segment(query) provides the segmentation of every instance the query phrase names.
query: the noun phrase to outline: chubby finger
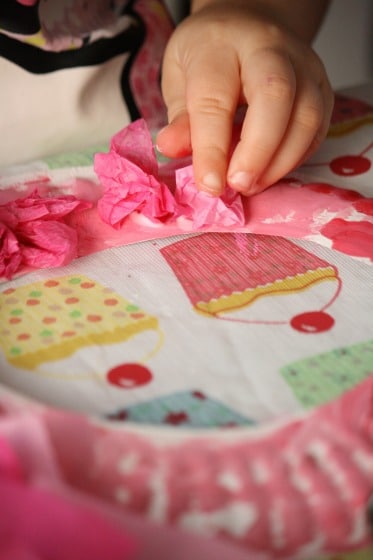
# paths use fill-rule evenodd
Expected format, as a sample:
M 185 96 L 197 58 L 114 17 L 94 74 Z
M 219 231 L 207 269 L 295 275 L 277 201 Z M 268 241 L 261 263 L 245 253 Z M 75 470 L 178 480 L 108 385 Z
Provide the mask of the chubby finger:
M 232 155 L 228 171 L 228 182 L 231 187 L 244 194 L 249 194 L 272 161 L 286 133 L 291 115 L 296 94 L 296 78 L 293 66 L 287 55 L 271 49 L 264 49 L 256 52 L 250 59 L 244 61 L 241 68 L 244 95 L 248 104 L 248 109 L 242 126 L 241 138 Z
M 201 50 L 195 57 L 191 58 L 188 66 L 185 70 L 186 88 L 186 101 L 190 122 L 194 174 L 197 188 L 216 196 L 221 194 L 225 188 L 228 159 L 231 143 L 233 122 L 240 94 L 240 82 L 239 67 L 235 51 L 221 48 L 221 44 L 216 46 L 215 50 L 210 44 L 207 48 Z
M 162 76 L 162 91 L 164 100 L 167 107 L 168 117 L 169 124 L 162 129 L 157 135 L 156 142 L 158 150 L 163 154 L 169 157 L 182 157 L 191 153 L 190 124 L 186 106 L 185 91 L 185 83 L 184 74 L 179 63 L 173 55 L 174 51 L 169 45 L 164 57 Z
M 157 149 L 164 155 L 171 158 L 181 158 L 190 155 L 192 151 L 189 116 L 186 110 L 172 119 L 170 123 L 162 129 L 161 129 L 157 135 L 156 142 Z
M 327 78 L 324 83 L 320 86 L 324 102 L 324 109 L 323 118 L 320 127 L 308 148 L 299 161 L 297 162 L 296 167 L 300 166 L 311 157 L 311 156 L 320 146 L 325 139 L 329 130 L 334 104 L 334 94 L 329 82 Z
M 259 180 L 252 192 L 258 192 L 274 183 L 299 165 L 317 149 L 326 135 L 333 105 L 332 96 L 324 94 L 323 89 L 314 81 L 309 80 L 300 85 L 290 122 L 286 133 L 281 144 L 269 166 Z

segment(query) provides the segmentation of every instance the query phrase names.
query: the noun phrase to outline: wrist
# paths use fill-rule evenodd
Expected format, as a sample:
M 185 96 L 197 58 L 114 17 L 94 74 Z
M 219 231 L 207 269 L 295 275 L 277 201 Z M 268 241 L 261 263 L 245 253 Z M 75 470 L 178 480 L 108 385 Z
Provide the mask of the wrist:
M 315 36 L 319 28 L 330 3 L 330 0 L 191 0 L 191 14 L 196 13 L 205 9 L 221 6 L 227 8 L 248 10 L 248 12 L 272 21 L 291 32 L 307 43 L 311 43 Z
M 191 13 L 193 13 L 197 12 L 206 7 L 222 4 L 230 4 L 233 6 L 241 4 L 241 5 L 247 3 L 242 0 L 229 0 L 231 1 L 223 0 L 191 0 L 190 4 L 191 6 L 191 10 L 190 8 Z

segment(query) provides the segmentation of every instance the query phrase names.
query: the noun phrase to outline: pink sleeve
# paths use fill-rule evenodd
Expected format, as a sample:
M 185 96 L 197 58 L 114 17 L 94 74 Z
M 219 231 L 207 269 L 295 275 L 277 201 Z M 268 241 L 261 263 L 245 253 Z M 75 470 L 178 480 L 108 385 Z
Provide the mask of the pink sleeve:
M 15 0 L 20 4 L 30 7 L 35 5 L 36 4 L 38 0 Z

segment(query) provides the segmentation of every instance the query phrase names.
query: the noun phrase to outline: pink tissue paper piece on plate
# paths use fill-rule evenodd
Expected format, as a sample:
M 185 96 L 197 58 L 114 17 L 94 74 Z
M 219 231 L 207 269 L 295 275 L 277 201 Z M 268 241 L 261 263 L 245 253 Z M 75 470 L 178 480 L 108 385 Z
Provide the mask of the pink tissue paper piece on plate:
M 109 154 L 96 154 L 94 168 L 104 188 L 103 196 L 98 202 L 98 212 L 102 220 L 116 228 L 121 227 L 125 218 L 135 211 L 139 212 L 153 222 L 163 222 L 182 217 L 192 220 L 194 230 L 211 225 L 225 227 L 234 225 L 241 226 L 245 223 L 241 196 L 228 188 L 221 198 L 211 197 L 197 190 L 194 182 L 192 166 L 177 170 L 174 182 L 167 175 L 167 167 L 163 169 L 158 164 L 150 132 L 144 120 L 137 120 L 112 138 Z
M 144 121 L 138 120 L 113 137 L 109 154 L 97 154 L 95 160 L 95 170 L 104 188 L 104 195 L 98 203 L 98 213 L 104 222 L 120 229 L 119 235 L 104 232 L 106 246 L 137 241 L 195 231 L 232 231 L 283 236 L 316 240 L 352 256 L 373 260 L 373 247 L 370 241 L 373 235 L 373 198 L 366 198 L 358 192 L 325 183 L 315 183 L 303 184 L 298 180 L 287 178 L 255 196 L 246 199 L 228 187 L 220 198 L 211 197 L 197 190 L 194 180 L 192 166 L 181 167 L 179 162 L 158 166 L 150 134 Z M 137 210 L 152 222 L 162 222 L 162 227 L 151 232 L 148 221 L 136 220 L 131 210 Z M 154 211 L 157 205 L 144 200 L 140 197 L 156 198 L 160 207 L 170 210 L 168 214 Z M 84 224 L 86 228 L 86 240 L 90 239 L 88 219 Z M 136 208 L 130 191 L 136 189 Z M 348 235 L 347 231 L 353 231 L 353 236 Z M 339 220 L 337 228 L 334 220 Z M 148 191 L 141 194 L 141 189 Z
M 245 198 L 228 188 L 220 198 L 211 197 L 196 190 L 190 159 L 158 164 L 150 133 L 145 122 L 140 119 L 113 136 L 109 153 L 95 155 L 95 170 L 102 184 L 98 184 L 97 177 L 93 172 L 90 180 L 77 176 L 67 181 L 57 180 L 52 170 L 46 174 L 35 173 L 10 185 L 5 178 L 5 190 L 0 190 L 0 277 L 8 278 L 35 268 L 59 266 L 78 256 L 83 256 L 109 248 L 158 238 L 196 232 L 228 232 L 266 234 L 312 240 L 347 254 L 373 263 L 373 198 L 365 197 L 357 191 L 321 182 L 302 183 L 299 179 L 285 178 L 270 188 L 250 198 Z M 70 196 L 55 196 L 56 191 Z M 4 189 L 4 178 L 0 178 L 0 184 Z
M 63 266 L 78 255 L 78 232 L 64 222 L 65 217 L 72 212 L 81 211 L 92 206 L 89 202 L 77 200 L 74 196 L 61 196 L 52 198 L 42 197 L 35 191 L 25 197 L 14 200 L 0 206 L 0 277 L 10 278 L 22 267 L 41 268 Z
M 243 226 L 245 219 L 243 204 L 241 195 L 227 187 L 221 197 L 213 197 L 197 190 L 194 179 L 192 165 L 176 170 L 176 182 L 175 197 L 177 204 L 177 216 L 186 218 L 192 220 L 194 229 L 200 229 L 206 226 L 223 226 L 227 227 L 238 226 Z

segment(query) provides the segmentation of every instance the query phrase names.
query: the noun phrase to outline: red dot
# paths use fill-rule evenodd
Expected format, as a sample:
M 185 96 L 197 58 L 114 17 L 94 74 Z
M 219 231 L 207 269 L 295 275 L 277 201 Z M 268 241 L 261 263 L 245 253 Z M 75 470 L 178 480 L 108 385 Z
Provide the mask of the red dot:
M 62 333 L 62 337 L 63 337 L 67 338 L 72 337 L 76 335 L 76 332 L 74 331 L 65 331 Z
M 75 297 L 68 297 L 70 298 L 66 298 L 65 301 L 66 304 L 74 304 L 79 302 L 79 298 Z
M 104 302 L 105 305 L 108 306 L 114 306 L 118 304 L 118 300 L 114 298 L 109 298 L 111 299 L 106 299 Z
M 31 306 L 35 306 L 40 304 L 40 300 L 36 299 L 29 299 L 26 301 L 26 305 Z
M 80 284 L 81 288 L 85 289 L 89 289 L 94 287 L 96 285 L 92 282 L 83 282 Z
M 9 321 L 10 324 L 17 324 L 21 323 L 21 319 L 19 318 L 13 317 L 15 318 L 11 318 Z
M 135 320 L 144 318 L 145 316 L 145 314 L 141 312 L 134 312 L 136 313 L 131 313 L 130 316 L 131 318 L 135 319 Z
M 332 328 L 334 324 L 334 320 L 331 316 L 324 312 L 320 311 L 314 311 L 312 312 L 306 312 L 293 317 L 290 323 L 293 328 L 298 331 L 305 333 L 318 333 L 326 331 Z
M 126 389 L 132 389 L 149 383 L 152 379 L 152 374 L 148 368 L 140 364 L 134 363 L 128 363 L 126 364 L 122 364 L 110 370 L 107 374 L 107 379 L 109 383 L 118 387 Z
M 164 419 L 165 423 L 175 425 L 179 425 L 188 422 L 189 418 L 188 414 L 185 412 L 182 411 L 178 412 L 170 412 Z
M 7 295 L 11 294 L 15 292 L 15 289 L 13 288 L 9 288 L 5 290 L 2 293 L 6 295 Z
M 226 423 L 219 427 L 224 428 L 234 428 L 238 427 L 238 426 L 237 422 L 231 421 Z
M 193 394 L 193 397 L 201 400 L 205 400 L 206 398 L 205 394 L 203 392 L 199 391 L 193 391 L 192 396 Z
M 56 318 L 54 317 L 44 317 L 42 321 L 45 324 L 51 324 L 56 322 Z
M 21 341 L 27 340 L 30 339 L 30 335 L 26 333 L 21 333 L 23 334 L 18 335 L 17 339 Z
M 116 413 L 110 416 L 110 419 L 124 421 L 128 419 L 128 412 L 125 410 L 121 410 Z
M 100 322 L 102 319 L 103 318 L 99 315 L 88 315 L 87 317 L 87 321 L 92 322 Z
M 338 175 L 343 176 L 353 176 L 365 173 L 370 169 L 371 163 L 369 159 L 365 157 L 360 155 L 356 156 L 352 155 L 352 156 L 347 155 L 336 158 L 330 162 L 330 167 L 333 172 Z
M 59 282 L 55 280 L 48 280 L 50 281 L 46 281 L 44 284 L 45 287 L 55 287 L 59 285 Z

